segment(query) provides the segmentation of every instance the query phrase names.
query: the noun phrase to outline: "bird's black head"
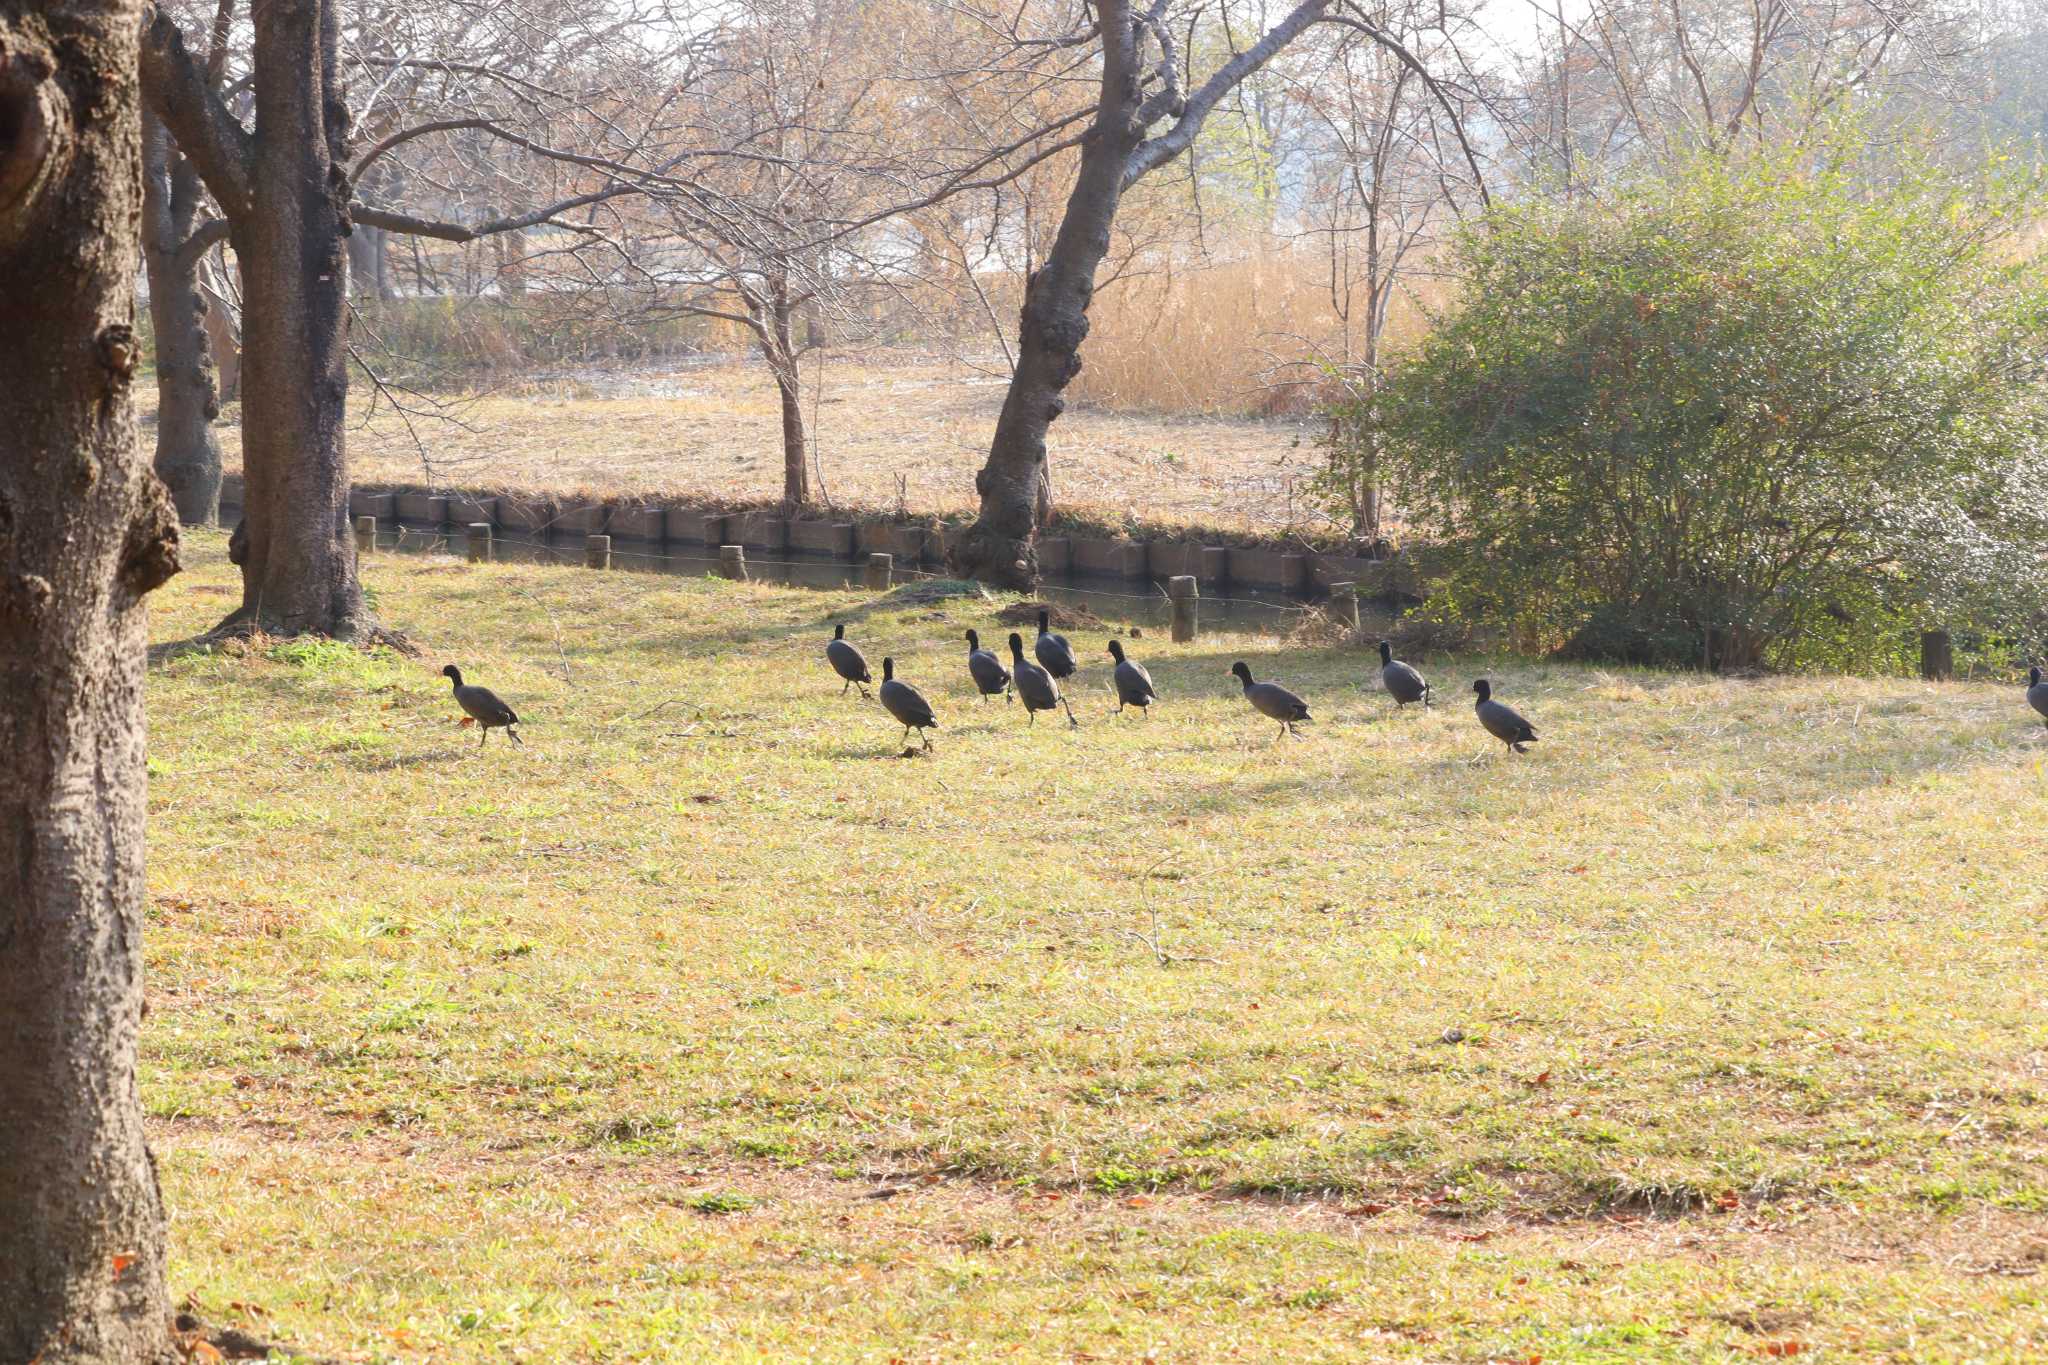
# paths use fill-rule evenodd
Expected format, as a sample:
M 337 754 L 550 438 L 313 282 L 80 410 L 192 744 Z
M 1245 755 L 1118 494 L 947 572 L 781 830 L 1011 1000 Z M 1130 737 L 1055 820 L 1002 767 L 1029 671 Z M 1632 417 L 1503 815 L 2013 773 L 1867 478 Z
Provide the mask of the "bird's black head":
M 833 639 L 840 640 L 844 638 L 845 626 L 843 622 L 839 623 L 835 623 Z
M 1125 656 L 1121 643 L 1113 639 L 1108 642 L 1107 651 L 1111 657 L 1119 663 L 1124 662 Z
M 1252 682 L 1252 676 L 1248 666 L 1245 662 L 1240 660 L 1234 663 L 1230 671 L 1235 676 L 1242 682 L 1248 685 Z
M 442 675 L 451 679 L 459 686 L 461 682 L 461 672 L 457 666 L 451 664 L 443 667 Z
M 965 631 L 965 638 L 970 647 L 970 650 L 976 650 L 980 649 L 978 634 L 976 630 L 971 628 Z
M 1049 632 L 1049 611 L 1045 610 L 1040 610 L 1037 615 L 1038 625 L 1040 634 L 1045 634 Z
M 1022 642 L 1021 635 L 1016 632 L 1011 632 L 1008 638 L 1009 647 L 1013 654 L 1021 659 L 1022 651 Z
M 1380 656 L 1384 665 L 1392 663 L 1391 643 L 1383 639 L 1379 644 Z
M 2030 669 L 2029 684 L 2030 688 L 2040 683 L 2042 679 L 2042 670 L 2037 666 Z
M 885 657 L 883 660 L 883 676 L 885 681 L 893 680 L 893 657 Z
M 1483 678 L 1476 680 L 1471 688 L 1481 701 L 1489 700 L 1491 689 L 1489 680 Z

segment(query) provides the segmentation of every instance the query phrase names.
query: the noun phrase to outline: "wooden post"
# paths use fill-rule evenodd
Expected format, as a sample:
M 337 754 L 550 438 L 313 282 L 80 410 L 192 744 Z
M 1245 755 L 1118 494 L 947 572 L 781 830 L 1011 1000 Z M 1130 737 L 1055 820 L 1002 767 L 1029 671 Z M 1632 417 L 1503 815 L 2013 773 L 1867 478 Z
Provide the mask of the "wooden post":
M 739 545 L 720 545 L 719 550 L 720 574 L 733 581 L 746 581 L 748 576 L 744 555 L 744 548 Z
M 1951 637 L 1946 630 L 1923 631 L 1920 639 L 1921 673 L 1924 679 L 1934 681 L 1947 681 L 1953 678 L 1953 650 Z
M 489 562 L 492 558 L 492 524 L 488 522 L 471 522 L 466 527 L 467 559 L 473 563 Z
M 893 555 L 889 553 L 875 552 L 868 555 L 865 571 L 865 586 L 871 590 L 885 590 L 891 586 L 893 575 Z
M 1195 640 L 1199 627 L 1199 599 L 1197 578 L 1190 575 L 1178 575 L 1167 579 L 1167 590 L 1171 606 L 1171 639 L 1178 644 Z
M 356 544 L 359 555 L 372 553 L 376 547 L 376 536 L 377 518 L 371 515 L 357 516 L 355 523 L 356 535 Z
M 1355 632 L 1360 626 L 1360 612 L 1355 582 L 1333 582 L 1329 587 L 1328 613 L 1337 621 Z
M 605 570 L 610 568 L 611 560 L 611 536 L 602 534 L 586 535 L 586 566 L 592 569 Z

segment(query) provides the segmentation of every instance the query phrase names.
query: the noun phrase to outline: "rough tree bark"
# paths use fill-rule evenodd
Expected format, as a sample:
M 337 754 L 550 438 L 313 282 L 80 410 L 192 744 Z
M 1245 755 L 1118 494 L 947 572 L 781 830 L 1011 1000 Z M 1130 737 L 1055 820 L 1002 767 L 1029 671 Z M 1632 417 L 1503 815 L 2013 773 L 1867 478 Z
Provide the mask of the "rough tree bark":
M 361 640 L 380 634 L 364 603 L 347 514 L 349 479 L 345 445 L 348 209 L 351 193 L 344 169 L 350 123 L 339 80 L 338 19 L 333 0 L 269 0 L 251 8 L 255 132 L 246 131 L 220 101 L 169 16 L 158 14 L 143 37 L 143 75 L 150 102 L 224 209 L 243 287 L 242 402 L 244 523 L 239 541 L 244 600 L 221 626 Z
M 347 504 L 350 484 L 345 445 L 348 189 L 344 173 L 349 121 L 339 81 L 338 17 L 332 0 L 272 0 L 251 7 L 256 136 L 251 163 L 249 213 L 233 220 L 232 241 L 244 275 L 242 424 L 247 548 L 240 620 L 282 634 L 316 633 L 357 641 L 377 634 L 361 593 Z
M 1077 178 L 1053 246 L 1039 269 L 1028 277 L 1021 317 L 1017 363 L 996 427 L 988 460 L 976 478 L 980 516 L 950 552 L 954 573 L 1009 588 L 1029 590 L 1039 579 L 1034 538 L 1041 492 L 1049 499 L 1046 435 L 1065 407 L 1064 391 L 1081 370 L 1080 348 L 1086 337 L 1096 273 L 1110 246 L 1110 230 L 1125 187 L 1126 167 L 1143 138 L 1139 43 L 1126 3 L 1108 0 L 1099 9 L 1103 39 L 1103 73 L 1096 115 L 1083 146 Z
M 201 201 L 201 181 L 188 159 L 176 151 L 160 121 L 146 114 L 143 127 L 143 257 L 149 282 L 159 403 L 154 468 L 171 493 L 181 519 L 187 525 L 210 525 L 217 519 L 222 476 L 221 450 L 212 424 L 219 415 L 219 397 L 206 322 L 208 304 L 199 286 L 198 271 L 204 243 L 193 240 Z
M 69 5 L 0 0 L 0 291 L 8 321 L 0 331 L 0 1108 L 0 1361 L 170 1362 L 174 1354 L 165 1277 L 165 1218 L 136 1087 L 136 1055 L 142 996 L 144 596 L 177 570 L 177 518 L 162 487 L 139 454 L 129 388 L 138 362 L 133 292 L 141 194 L 136 66 L 141 0 Z

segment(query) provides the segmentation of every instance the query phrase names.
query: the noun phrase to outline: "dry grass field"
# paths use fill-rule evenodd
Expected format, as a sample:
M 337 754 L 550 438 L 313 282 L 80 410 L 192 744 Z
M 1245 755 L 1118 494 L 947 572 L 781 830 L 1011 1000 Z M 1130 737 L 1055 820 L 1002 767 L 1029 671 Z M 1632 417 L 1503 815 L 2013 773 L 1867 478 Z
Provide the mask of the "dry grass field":
M 526 379 L 481 394 L 447 396 L 445 418 L 404 418 L 361 386 L 353 398 L 352 463 L 357 479 L 556 492 L 679 494 L 730 500 L 772 500 L 782 493 L 777 393 L 760 364 L 740 356 L 678 371 Z M 1264 421 L 1223 417 L 1174 417 L 1111 412 L 1077 403 L 1054 429 L 1054 483 L 1063 508 L 1105 520 L 1197 524 L 1247 532 L 1327 525 L 1302 491 L 1318 460 L 1312 419 Z M 838 507 L 944 514 L 972 508 L 974 474 L 983 461 L 1003 392 L 1002 383 L 948 358 L 887 353 L 864 355 L 825 354 L 814 431 L 822 492 Z M 229 468 L 239 468 L 238 406 L 230 405 L 221 433 Z M 137 388 L 146 423 L 155 408 L 152 386 Z
M 1358 652 L 1253 636 L 1131 641 L 1165 696 L 1150 721 L 1109 717 L 1100 637 L 1083 637 L 1078 731 L 970 698 L 959 635 L 1001 605 L 380 554 L 365 565 L 378 611 L 422 646 L 418 659 L 308 641 L 165 653 L 151 666 L 149 996 L 141 1084 L 174 1220 L 173 1281 L 208 1318 L 345 1361 L 1446 1361 L 2039 1360 L 2048 1337 L 2047 735 L 2010 685 L 1819 677 L 1734 681 L 1490 658 L 1418 659 L 1443 688 L 1438 709 L 1395 715 Z M 933 755 L 900 760 L 898 726 L 838 686 L 819 655 L 833 618 L 928 693 L 942 717 Z M 236 591 L 220 535 L 203 533 L 151 612 L 158 643 L 193 637 Z M 1247 712 L 1225 671 L 1238 656 L 1310 697 L 1319 723 L 1284 745 Z M 524 713 L 525 748 L 460 729 L 439 666 L 453 659 Z M 1482 672 L 1535 721 L 1543 741 L 1509 759 L 1476 728 L 1463 687 Z

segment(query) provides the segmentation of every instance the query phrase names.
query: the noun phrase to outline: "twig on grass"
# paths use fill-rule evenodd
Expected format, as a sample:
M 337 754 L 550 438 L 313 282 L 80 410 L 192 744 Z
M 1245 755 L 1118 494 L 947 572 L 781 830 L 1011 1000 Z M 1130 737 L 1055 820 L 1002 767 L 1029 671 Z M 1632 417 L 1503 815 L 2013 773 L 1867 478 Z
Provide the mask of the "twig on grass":
M 572 670 L 564 649 L 558 621 L 552 609 L 542 600 L 527 590 L 513 586 L 511 592 L 533 602 L 540 607 L 549 619 L 556 649 L 563 669 L 564 680 L 573 684 Z

